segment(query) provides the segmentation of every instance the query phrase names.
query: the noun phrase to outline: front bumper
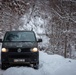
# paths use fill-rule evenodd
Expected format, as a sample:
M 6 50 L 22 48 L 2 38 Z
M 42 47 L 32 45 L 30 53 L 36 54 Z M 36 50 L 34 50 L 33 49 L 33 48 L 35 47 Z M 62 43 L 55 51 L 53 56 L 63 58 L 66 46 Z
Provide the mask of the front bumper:
M 16 64 L 25 64 L 38 63 L 39 61 L 39 52 L 34 52 L 36 53 L 30 52 L 23 52 L 19 53 L 15 52 L 9 52 L 7 53 L 1 53 L 1 62 L 3 63 Z

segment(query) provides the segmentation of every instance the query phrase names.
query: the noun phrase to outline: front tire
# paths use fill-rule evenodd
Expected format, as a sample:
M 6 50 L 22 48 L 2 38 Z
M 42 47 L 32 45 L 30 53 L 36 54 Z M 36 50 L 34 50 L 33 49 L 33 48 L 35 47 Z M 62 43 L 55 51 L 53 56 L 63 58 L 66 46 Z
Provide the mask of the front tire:
M 34 70 L 35 69 L 39 69 L 39 63 L 37 63 L 33 65 Z
M 1 69 L 4 70 L 6 70 L 8 68 L 8 64 L 4 63 L 1 64 Z

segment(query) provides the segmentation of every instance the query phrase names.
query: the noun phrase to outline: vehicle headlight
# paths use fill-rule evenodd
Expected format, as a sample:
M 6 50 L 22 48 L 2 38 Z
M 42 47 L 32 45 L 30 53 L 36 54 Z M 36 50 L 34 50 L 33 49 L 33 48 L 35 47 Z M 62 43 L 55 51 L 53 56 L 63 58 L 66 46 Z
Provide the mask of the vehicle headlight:
M 6 48 L 2 48 L 2 52 L 7 52 L 8 50 Z
M 30 50 L 32 51 L 30 52 L 38 52 L 38 48 L 34 48 Z

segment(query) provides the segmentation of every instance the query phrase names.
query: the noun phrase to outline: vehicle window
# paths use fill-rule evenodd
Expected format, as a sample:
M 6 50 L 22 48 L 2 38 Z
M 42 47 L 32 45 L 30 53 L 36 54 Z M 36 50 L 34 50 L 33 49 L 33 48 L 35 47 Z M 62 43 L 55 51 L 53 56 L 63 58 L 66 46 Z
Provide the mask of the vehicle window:
M 36 41 L 35 36 L 33 32 L 7 32 L 4 38 L 4 41 Z

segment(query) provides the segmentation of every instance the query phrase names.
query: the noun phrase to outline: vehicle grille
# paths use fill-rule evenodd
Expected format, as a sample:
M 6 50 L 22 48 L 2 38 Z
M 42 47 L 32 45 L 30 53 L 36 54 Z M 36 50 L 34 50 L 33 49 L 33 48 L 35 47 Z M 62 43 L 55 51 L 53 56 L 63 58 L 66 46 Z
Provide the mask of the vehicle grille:
M 32 56 L 28 54 L 29 55 L 23 54 L 9 54 L 9 57 L 12 58 L 30 58 Z
M 13 48 L 9 48 L 9 52 L 18 52 L 19 49 L 22 50 L 19 52 L 30 52 L 30 48 Z

